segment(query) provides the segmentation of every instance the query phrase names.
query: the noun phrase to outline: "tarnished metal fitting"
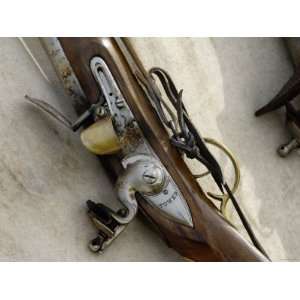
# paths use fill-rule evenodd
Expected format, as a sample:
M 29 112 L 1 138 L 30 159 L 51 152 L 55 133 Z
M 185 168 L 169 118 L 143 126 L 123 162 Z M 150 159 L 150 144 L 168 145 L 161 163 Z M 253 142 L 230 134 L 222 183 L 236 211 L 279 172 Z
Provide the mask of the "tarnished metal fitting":
M 162 178 L 164 174 L 162 173 L 162 169 L 155 165 L 154 165 L 151 167 L 146 169 L 144 173 L 143 174 L 143 178 L 145 182 L 145 183 L 150 184 L 152 185 L 157 183 L 158 182 L 162 182 L 163 180 L 163 178 Z
M 284 158 L 286 157 L 292 152 L 297 149 L 300 149 L 300 129 L 296 123 L 297 122 L 291 121 L 293 120 L 288 120 L 287 122 L 287 126 L 292 136 L 291 140 L 287 143 L 283 144 L 278 147 L 277 152 L 279 155 L 280 156 Z
M 118 97 L 117 96 L 115 103 L 115 104 L 118 109 L 122 109 L 125 105 L 124 101 Z
M 148 194 L 156 194 L 162 191 L 165 183 L 165 175 L 163 170 L 159 164 L 152 157 L 143 155 L 135 161 L 127 162 L 125 172 L 119 178 L 116 185 L 117 189 L 118 198 L 125 208 L 121 208 L 117 213 L 101 203 L 97 204 L 89 200 L 87 202 L 89 210 L 88 214 L 96 227 L 99 231 L 98 236 L 89 243 L 89 248 L 94 252 L 101 252 L 125 229 L 126 225 L 132 221 L 136 214 L 138 209 L 138 206 L 136 198 L 136 192 Z
M 277 152 L 281 157 L 287 157 L 293 150 L 298 149 L 300 148 L 300 144 L 298 140 L 294 138 L 289 141 L 289 142 L 282 145 L 278 147 Z

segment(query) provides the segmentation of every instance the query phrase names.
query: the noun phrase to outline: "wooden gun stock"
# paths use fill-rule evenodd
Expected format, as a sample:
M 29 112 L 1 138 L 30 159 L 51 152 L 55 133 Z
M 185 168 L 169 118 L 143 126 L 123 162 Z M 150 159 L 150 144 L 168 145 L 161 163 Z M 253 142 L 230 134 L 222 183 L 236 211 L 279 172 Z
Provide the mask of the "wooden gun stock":
M 179 153 L 170 143 L 169 136 L 141 87 L 138 83 L 127 58 L 124 54 L 124 49 L 120 48 L 119 41 L 113 38 L 59 38 L 62 47 L 85 94 L 89 104 L 97 103 L 99 94 L 99 88 L 90 70 L 90 62 L 93 57 L 98 56 L 102 58 L 108 66 L 147 140 L 179 188 L 191 212 L 193 223 L 192 228 L 166 217 L 159 209 L 150 205 L 139 195 L 138 199 L 139 209 L 155 226 L 169 246 L 173 248 L 186 258 L 197 261 L 267 261 L 268 259 L 242 236 L 220 213 L 204 193 Z M 138 71 L 142 76 L 146 74 L 141 62 L 127 40 L 121 39 L 123 45 L 133 59 Z M 110 172 L 114 170 L 117 175 L 122 168 L 114 156 L 106 156 L 101 159 Z

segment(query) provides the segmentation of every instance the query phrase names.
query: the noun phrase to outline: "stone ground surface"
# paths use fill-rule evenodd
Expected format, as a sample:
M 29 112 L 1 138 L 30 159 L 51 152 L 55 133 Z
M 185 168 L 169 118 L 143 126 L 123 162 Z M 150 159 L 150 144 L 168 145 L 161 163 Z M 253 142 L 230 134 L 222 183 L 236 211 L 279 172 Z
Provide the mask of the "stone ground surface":
M 92 199 L 118 206 L 113 189 L 97 159 L 81 145 L 78 135 L 74 135 L 23 100 L 26 94 L 46 100 L 71 118 L 75 117 L 69 101 L 64 95 L 46 55 L 37 39 L 25 39 L 26 43 L 39 61 L 48 78 L 43 77 L 18 38 L 1 38 L 0 49 L 0 191 L 0 260 L 5 261 L 175 261 L 181 259 L 173 250 L 169 249 L 141 219 L 137 218 L 103 255 L 97 256 L 88 251 L 87 241 L 94 236 L 95 230 L 86 215 L 85 200 Z M 237 156 L 241 167 L 242 181 L 237 195 L 258 236 L 273 260 L 300 260 L 300 242 L 298 238 L 300 231 L 299 193 L 300 163 L 299 155 L 295 153 L 285 160 L 277 157 L 275 148 L 290 137 L 282 125 L 283 118 L 281 113 L 273 113 L 257 119 L 253 115 L 254 111 L 273 96 L 291 74 L 292 67 L 282 40 L 275 38 L 208 38 L 192 39 L 155 38 L 139 39 L 134 38 L 133 44 L 147 67 L 155 65 L 165 68 L 172 76 L 177 86 L 184 89 L 184 99 L 193 119 L 203 136 L 213 137 L 225 143 Z

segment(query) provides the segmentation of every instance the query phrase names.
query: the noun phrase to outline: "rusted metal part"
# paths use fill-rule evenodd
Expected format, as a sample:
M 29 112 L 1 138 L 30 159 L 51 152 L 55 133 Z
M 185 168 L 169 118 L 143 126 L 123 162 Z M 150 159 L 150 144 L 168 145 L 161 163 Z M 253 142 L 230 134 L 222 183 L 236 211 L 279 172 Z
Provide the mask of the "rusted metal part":
M 278 154 L 282 157 L 285 157 L 294 150 L 300 148 L 300 111 L 297 107 L 297 103 L 296 102 L 300 93 L 300 38 L 285 38 L 286 44 L 289 51 L 294 64 L 295 69 L 292 76 L 285 84 L 275 97 L 271 101 L 261 108 L 255 112 L 255 116 L 260 116 L 269 112 L 276 110 L 280 108 L 285 107 L 286 111 L 286 123 L 289 130 L 292 136 L 291 140 L 289 142 L 279 146 L 277 150 Z
M 64 52 L 58 40 L 58 38 L 54 37 L 48 37 L 46 38 L 41 38 L 42 43 L 48 54 L 52 62 L 57 73 L 59 78 L 62 82 L 66 92 L 71 98 L 73 100 L 73 104 L 76 111 L 80 113 L 86 109 L 86 97 L 76 76 L 75 75 L 73 70 L 68 60 L 64 54 Z
M 141 146 L 142 141 L 142 137 L 141 132 L 137 127 L 133 125 L 133 126 L 127 128 L 126 135 L 122 135 L 120 138 L 120 143 L 123 150 L 124 148 L 124 152 L 129 153 L 140 146 Z

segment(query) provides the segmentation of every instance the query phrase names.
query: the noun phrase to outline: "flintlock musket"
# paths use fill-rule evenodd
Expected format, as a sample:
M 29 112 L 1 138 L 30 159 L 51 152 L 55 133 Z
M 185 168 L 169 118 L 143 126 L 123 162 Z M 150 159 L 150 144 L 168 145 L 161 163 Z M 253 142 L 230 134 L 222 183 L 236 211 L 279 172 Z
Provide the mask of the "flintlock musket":
M 239 181 L 239 171 L 233 156 L 226 147 L 211 139 L 203 139 L 191 121 L 182 101 L 182 90 L 178 91 L 170 76 L 162 68 L 153 68 L 147 73 L 128 39 L 118 38 L 43 38 L 43 43 L 68 94 L 72 97 L 74 107 L 80 117 L 73 123 L 45 102 L 28 96 L 26 98 L 47 112 L 73 131 L 82 128 L 81 139 L 86 148 L 99 156 L 101 161 L 116 185 L 117 195 L 124 208 L 115 211 L 104 205 L 87 200 L 88 213 L 98 231 L 97 237 L 90 242 L 89 247 L 93 252 L 102 252 L 126 227 L 139 210 L 157 230 L 169 246 L 173 248 L 184 257 L 196 261 L 269 261 L 268 257 L 256 238 L 233 194 Z M 234 187 L 230 188 L 224 178 L 220 166 L 207 147 L 207 142 L 226 152 L 234 165 L 237 177 Z M 230 198 L 253 243 L 245 239 L 227 219 L 224 214 L 226 205 Z M 197 178 L 210 173 L 223 195 L 206 194 L 198 183 Z M 197 160 L 206 166 L 208 172 L 199 176 L 193 175 L 184 160 L 184 156 Z M 220 209 L 211 199 L 221 200 Z M 163 87 L 160 91 L 158 83 Z

